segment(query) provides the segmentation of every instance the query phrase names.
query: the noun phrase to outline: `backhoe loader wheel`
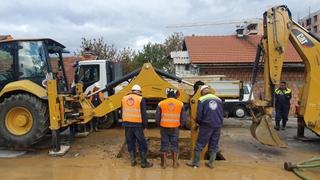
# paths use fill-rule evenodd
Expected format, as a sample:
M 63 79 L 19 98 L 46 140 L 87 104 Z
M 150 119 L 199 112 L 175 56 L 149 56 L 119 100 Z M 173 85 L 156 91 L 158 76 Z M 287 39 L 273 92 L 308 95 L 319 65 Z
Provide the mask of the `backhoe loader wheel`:
M 0 135 L 6 142 L 8 146 L 17 147 L 29 147 L 39 141 L 45 136 L 49 129 L 49 125 L 47 104 L 39 99 L 35 97 L 28 94 L 19 94 L 17 95 L 13 95 L 3 101 L 0 105 Z

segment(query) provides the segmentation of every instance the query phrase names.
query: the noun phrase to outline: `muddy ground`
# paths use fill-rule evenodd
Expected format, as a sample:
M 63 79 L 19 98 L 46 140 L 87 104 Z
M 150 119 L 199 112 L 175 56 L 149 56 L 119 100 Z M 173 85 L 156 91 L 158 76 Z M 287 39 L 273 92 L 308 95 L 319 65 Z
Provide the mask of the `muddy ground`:
M 124 130 L 120 127 L 116 127 L 91 134 L 85 138 L 75 138 L 71 145 L 70 151 L 64 157 L 48 157 L 48 149 L 44 147 L 31 151 L 20 157 L 10 159 L 6 158 L 0 159 L 0 171 L 1 179 L 19 179 L 23 180 L 32 179 L 110 179 L 181 179 L 185 180 L 190 179 L 233 179 L 239 179 L 243 180 L 256 179 L 298 179 L 294 174 L 283 169 L 283 163 L 289 161 L 295 163 L 306 160 L 315 156 L 320 156 L 320 138 L 307 131 L 306 134 L 312 140 L 302 142 L 294 139 L 296 132 L 296 122 L 289 123 L 289 128 L 284 131 L 280 131 L 280 135 L 284 138 L 289 145 L 289 147 L 285 149 L 274 148 L 261 145 L 252 138 L 249 131 L 249 126 L 250 122 L 243 120 L 227 119 L 222 132 L 221 145 L 222 153 L 227 160 L 221 161 L 216 161 L 214 170 L 204 167 L 204 162 L 201 162 L 201 167 L 197 169 L 190 168 L 185 165 L 189 157 L 190 147 L 190 132 L 186 130 L 181 130 L 180 135 L 181 139 L 180 148 L 181 153 L 180 166 L 177 170 L 171 167 L 171 160 L 168 168 L 164 170 L 160 168 L 159 149 L 159 129 L 153 126 L 145 132 L 148 138 L 150 152 L 149 156 L 155 167 L 148 169 L 141 169 L 139 166 L 130 168 L 128 156 L 124 142 Z M 302 172 L 311 179 L 320 179 L 320 170 L 310 170 Z

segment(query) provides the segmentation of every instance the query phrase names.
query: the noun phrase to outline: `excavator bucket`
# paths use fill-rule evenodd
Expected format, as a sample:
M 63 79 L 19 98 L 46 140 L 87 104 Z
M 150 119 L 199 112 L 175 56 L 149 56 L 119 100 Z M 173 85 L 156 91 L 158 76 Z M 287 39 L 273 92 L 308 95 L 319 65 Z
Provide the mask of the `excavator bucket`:
M 252 136 L 262 144 L 277 147 L 286 148 L 287 146 L 287 144 L 282 141 L 279 137 L 272 124 L 272 119 L 270 115 L 265 114 L 258 117 L 257 117 L 252 113 L 253 120 L 250 128 Z

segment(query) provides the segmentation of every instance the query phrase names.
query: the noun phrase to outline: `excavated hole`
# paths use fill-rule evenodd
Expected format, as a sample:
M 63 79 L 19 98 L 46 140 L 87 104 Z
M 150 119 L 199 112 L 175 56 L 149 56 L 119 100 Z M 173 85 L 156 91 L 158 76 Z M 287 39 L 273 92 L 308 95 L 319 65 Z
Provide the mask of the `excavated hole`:
M 161 158 L 160 157 L 160 153 L 161 155 L 160 149 L 160 145 L 161 143 L 160 138 L 154 137 L 149 137 L 147 141 L 148 141 L 148 158 L 153 159 Z M 191 139 L 189 138 L 180 138 L 179 141 L 179 159 L 188 160 L 192 159 L 191 158 Z M 117 156 L 117 158 L 122 158 L 129 159 L 129 155 L 127 149 L 126 143 L 123 143 L 122 147 L 119 152 Z M 216 161 L 217 160 L 225 160 L 224 156 L 223 156 L 220 151 L 217 155 Z M 169 153 L 168 158 L 172 159 L 171 154 L 171 153 Z

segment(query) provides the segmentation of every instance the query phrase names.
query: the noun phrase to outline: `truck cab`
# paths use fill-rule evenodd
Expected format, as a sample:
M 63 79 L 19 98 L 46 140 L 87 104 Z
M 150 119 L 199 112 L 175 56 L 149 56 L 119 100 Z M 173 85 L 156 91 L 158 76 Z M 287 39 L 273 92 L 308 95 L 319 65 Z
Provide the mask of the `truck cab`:
M 88 60 L 84 61 L 79 61 L 78 73 L 76 74 L 78 77 L 79 81 L 83 83 L 84 88 L 84 92 L 85 94 L 89 94 L 92 90 L 94 88 L 95 82 L 99 84 L 101 88 L 105 87 L 107 84 L 121 77 L 122 75 L 122 69 L 119 63 L 116 63 L 109 60 Z M 111 95 L 115 92 L 113 91 L 106 91 L 105 93 L 105 97 Z
M 250 115 L 249 110 L 248 112 L 247 105 L 249 100 L 253 100 L 255 98 L 252 96 L 250 97 L 251 88 L 251 86 L 250 84 L 247 84 L 243 85 L 243 98 L 241 99 L 225 99 L 224 102 L 224 110 L 226 114 L 227 112 L 227 116 L 231 117 L 242 118 L 246 116 L 246 115 Z M 248 98 L 252 98 L 250 99 Z

